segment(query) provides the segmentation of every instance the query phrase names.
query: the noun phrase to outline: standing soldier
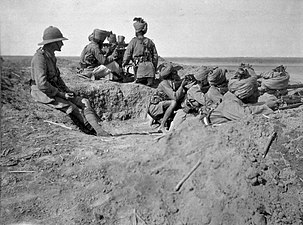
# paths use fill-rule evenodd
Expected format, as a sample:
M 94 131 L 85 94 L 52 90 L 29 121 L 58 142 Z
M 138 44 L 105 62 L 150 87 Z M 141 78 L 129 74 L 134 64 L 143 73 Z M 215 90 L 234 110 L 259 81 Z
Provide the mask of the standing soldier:
M 127 65 L 131 59 L 134 66 L 135 78 L 135 83 L 142 83 L 152 87 L 158 62 L 158 54 L 155 45 L 152 40 L 144 36 L 147 31 L 147 23 L 141 18 L 134 18 L 135 23 L 133 25 L 135 29 L 135 33 L 136 37 L 133 38 L 128 45 L 126 50 L 124 54 L 123 63 L 123 67 Z
M 109 136 L 110 134 L 103 130 L 101 126 L 98 123 L 98 119 L 88 100 L 77 96 L 66 86 L 60 75 L 60 72 L 56 64 L 57 60 L 55 55 L 55 51 L 61 51 L 63 44 L 62 40 L 69 40 L 64 37 L 58 28 L 51 26 L 46 28 L 43 35 L 43 41 L 37 45 L 43 45 L 43 47 L 39 48 L 35 54 L 31 62 L 31 94 L 35 101 L 48 105 L 74 117 L 82 124 L 91 130 L 93 128 L 98 136 Z

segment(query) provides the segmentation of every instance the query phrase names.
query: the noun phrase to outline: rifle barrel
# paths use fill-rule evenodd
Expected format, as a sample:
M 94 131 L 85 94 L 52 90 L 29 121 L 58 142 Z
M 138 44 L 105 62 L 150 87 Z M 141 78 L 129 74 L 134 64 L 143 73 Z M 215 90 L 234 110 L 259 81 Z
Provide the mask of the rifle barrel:
M 299 88 L 303 88 L 303 84 L 291 84 L 293 85 L 289 85 L 288 84 L 287 89 L 294 89 Z

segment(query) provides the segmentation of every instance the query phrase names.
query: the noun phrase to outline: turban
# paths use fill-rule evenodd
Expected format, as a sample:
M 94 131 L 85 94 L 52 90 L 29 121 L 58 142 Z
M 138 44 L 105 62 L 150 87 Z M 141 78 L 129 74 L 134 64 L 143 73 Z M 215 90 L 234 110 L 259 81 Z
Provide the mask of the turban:
M 172 64 L 170 63 L 166 64 L 168 65 L 163 66 L 160 72 L 160 76 L 162 79 L 166 79 L 173 71 L 174 70 Z
M 143 31 L 141 32 L 145 33 L 147 32 L 147 23 L 141 18 L 134 18 L 135 23 L 133 25 L 135 29 L 136 33 L 137 32 Z
M 279 90 L 286 89 L 288 86 L 290 75 L 285 71 L 285 67 L 281 66 L 278 67 L 269 72 L 267 72 L 261 73 L 262 81 L 261 85 L 262 89 L 266 89 Z
M 209 73 L 207 78 L 210 85 L 214 85 L 214 86 L 222 84 L 225 80 L 226 82 L 226 75 L 225 77 L 226 72 L 225 68 L 224 70 L 220 68 L 217 68 L 215 69 Z
M 111 32 L 103 30 L 98 29 L 94 29 L 94 30 L 92 34 L 94 39 L 101 42 L 105 42 L 104 41 L 106 38 L 107 37 L 111 34 Z
M 198 81 L 202 81 L 207 80 L 208 73 L 209 74 L 212 70 L 212 68 L 204 66 L 200 67 L 198 72 L 195 74 L 194 75 L 195 79 Z
M 236 95 L 239 99 L 243 99 L 249 97 L 253 94 L 258 90 L 257 83 L 257 79 L 254 77 L 250 77 L 245 79 L 240 79 L 234 78 L 229 80 L 228 89 L 228 90 Z

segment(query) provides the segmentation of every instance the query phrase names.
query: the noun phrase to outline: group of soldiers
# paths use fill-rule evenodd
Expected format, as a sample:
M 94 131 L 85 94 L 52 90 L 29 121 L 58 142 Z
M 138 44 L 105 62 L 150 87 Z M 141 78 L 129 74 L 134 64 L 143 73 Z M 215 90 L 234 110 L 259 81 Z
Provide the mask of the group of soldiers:
M 276 67 L 271 70 L 257 75 L 251 65 L 242 63 L 235 71 L 228 71 L 223 68 L 202 66 L 197 74 L 186 75 L 184 79 L 180 79 L 176 70 L 170 62 L 159 72 L 162 80 L 150 101 L 148 112 L 152 119 L 152 123 L 159 123 L 159 131 L 165 133 L 177 129 L 186 120 L 194 120 L 199 121 L 205 125 L 220 124 L 230 121 L 242 119 L 250 115 L 263 114 L 265 116 L 274 112 L 274 110 L 291 108 L 299 106 L 303 104 L 302 91 L 298 89 L 296 92 L 288 93 L 290 76 L 283 65 Z
M 127 44 L 124 42 L 125 38 L 124 36 L 118 36 L 118 41 L 116 35 L 109 31 L 94 29 L 92 34 L 88 38 L 90 42 L 83 50 L 80 56 L 80 64 L 79 75 L 92 79 L 92 80 L 104 78 L 113 81 L 118 81 L 122 82 L 126 80 L 127 77 L 130 73 L 129 69 L 133 70 L 134 82 L 145 84 L 149 86 L 153 85 L 158 62 L 158 54 L 155 45 L 152 40 L 144 36 L 147 31 L 147 23 L 141 18 L 134 18 L 135 37 Z M 107 38 L 108 43 L 104 43 Z
M 134 82 L 153 86 L 157 69 L 161 80 L 150 100 L 148 106 L 148 114 L 152 119 L 152 124 L 159 124 L 158 131 L 164 133 L 177 129 L 186 120 L 191 118 L 197 119 L 206 125 L 222 123 L 243 118 L 248 115 L 255 114 L 270 114 L 282 104 L 281 98 L 287 95 L 287 89 L 290 76 L 282 65 L 269 72 L 257 75 L 251 66 L 246 64 L 241 64 L 237 70 L 227 79 L 227 69 L 216 67 L 201 67 L 198 73 L 186 75 L 182 80 L 178 75 L 178 70 L 169 62 L 158 67 L 158 55 L 155 45 L 152 40 L 144 36 L 147 31 L 147 23 L 141 18 L 134 18 L 135 37 L 126 45 L 124 36 L 118 36 L 118 40 L 114 33 L 95 28 L 88 38 L 90 43 L 85 46 L 80 56 L 80 67 L 78 71 L 79 75 L 92 80 L 105 78 L 115 81 L 123 81 L 127 74 L 128 68 L 132 68 L 134 72 Z M 63 41 L 68 39 L 64 37 L 58 28 L 51 26 L 44 30 L 42 43 L 37 44 L 42 46 L 36 52 L 31 63 L 31 94 L 35 101 L 45 104 L 64 112 L 80 123 L 88 132 L 100 136 L 111 136 L 111 134 L 105 131 L 100 124 L 100 120 L 87 99 L 78 96 L 68 88 L 61 78 L 59 69 L 56 64 L 57 60 L 54 51 L 61 51 Z M 301 99 L 299 95 L 293 102 L 301 105 Z M 108 43 L 103 42 L 107 39 Z
M 92 34 L 88 37 L 90 43 L 85 46 L 80 56 L 80 67 L 78 72 L 80 75 L 93 80 L 104 78 L 115 81 L 119 81 L 125 77 L 125 68 L 130 65 L 134 71 L 134 82 L 145 84 L 150 86 L 153 84 L 158 61 L 158 55 L 155 45 L 152 40 L 144 36 L 147 31 L 147 23 L 141 18 L 134 18 L 135 37 L 127 44 L 124 43 L 125 36 L 118 36 L 118 41 L 115 34 L 104 30 L 94 29 Z M 57 59 L 55 55 L 55 51 L 60 51 L 63 45 L 63 41 L 68 40 L 57 27 L 50 26 L 44 30 L 42 42 L 37 44 L 42 46 L 36 52 L 31 61 L 31 77 L 30 81 L 31 89 L 31 94 L 34 100 L 41 103 L 46 104 L 63 112 L 69 115 L 87 132 L 100 136 L 111 136 L 111 134 L 105 131 L 100 124 L 100 120 L 87 99 L 78 96 L 66 86 L 60 75 L 60 71 L 57 66 Z M 105 39 L 110 42 L 104 43 Z

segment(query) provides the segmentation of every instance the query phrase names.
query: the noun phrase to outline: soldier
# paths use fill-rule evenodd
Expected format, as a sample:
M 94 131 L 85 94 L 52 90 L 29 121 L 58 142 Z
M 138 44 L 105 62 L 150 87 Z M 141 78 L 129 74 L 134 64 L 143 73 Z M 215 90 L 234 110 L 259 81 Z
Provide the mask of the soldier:
M 184 78 L 180 86 L 180 82 L 175 80 L 175 76 L 177 76 L 176 72 L 170 63 L 163 67 L 160 73 L 160 78 L 163 79 L 160 83 L 157 89 L 150 99 L 150 103 L 148 109 L 148 114 L 156 121 L 162 120 L 158 131 L 164 133 L 168 131 L 167 129 L 168 125 L 167 123 L 169 118 L 172 116 L 174 111 L 182 100 L 184 96 L 185 92 L 184 86 L 188 83 Z
M 124 67 L 131 61 L 133 62 L 135 75 L 135 83 L 142 83 L 152 87 L 158 62 L 158 54 L 155 45 L 152 40 L 144 36 L 147 31 L 147 23 L 141 18 L 134 18 L 135 23 L 133 25 L 135 29 L 136 35 L 129 43 L 126 50 L 124 54 L 123 62 L 122 66 Z
M 209 90 L 207 91 L 206 96 L 208 103 L 209 106 L 211 106 L 211 108 L 215 108 L 222 100 L 223 96 L 228 90 L 228 81 L 226 78 L 226 69 L 218 68 L 214 68 L 208 75 L 207 79 L 210 86 Z
M 124 74 L 122 67 L 122 65 L 124 53 L 126 49 L 127 44 L 125 42 L 125 37 L 121 35 L 118 35 L 118 40 L 116 34 L 111 33 L 107 38 L 108 42 L 109 43 L 104 43 L 103 46 L 102 50 L 105 52 L 105 56 L 107 57 L 113 54 L 116 54 L 116 58 L 114 61 L 118 64 L 119 68 L 120 68 L 119 73 L 114 73 L 114 80 L 117 81 L 123 81 L 125 77 Z
M 256 77 L 247 77 L 243 78 L 239 77 L 236 77 L 229 80 L 228 88 L 228 92 L 223 96 L 222 101 L 218 106 L 218 107 L 213 110 L 208 117 L 204 117 L 203 121 L 205 125 L 213 124 L 217 124 L 235 120 L 241 119 L 250 115 L 259 114 L 269 114 L 273 112 L 271 108 L 275 107 L 275 102 L 269 102 L 265 104 L 261 104 L 257 103 L 259 95 L 257 81 Z
M 189 90 L 187 90 L 185 98 L 181 105 L 183 107 L 177 111 L 171 124 L 170 131 L 177 129 L 185 120 L 192 119 L 199 119 L 199 115 L 202 113 L 206 113 L 207 109 L 208 109 L 207 104 L 207 99 L 206 94 L 208 85 L 207 80 L 208 75 L 213 69 L 209 67 L 202 67 L 200 71 L 193 75 L 186 75 L 184 80 L 188 80 L 187 82 L 188 84 L 184 87 Z M 190 77 L 193 76 L 193 78 L 189 79 L 186 77 Z
M 60 51 L 63 45 L 63 41 L 68 39 L 64 37 L 58 28 L 51 26 L 46 28 L 43 34 L 43 41 L 37 45 L 43 45 L 36 52 L 31 62 L 31 94 L 35 101 L 48 105 L 70 115 L 91 130 L 93 128 L 98 136 L 109 136 L 110 134 L 103 130 L 101 126 L 98 123 L 98 119 L 88 100 L 77 96 L 66 86 L 60 75 L 60 72 L 56 64 L 57 60 L 55 55 L 55 51 Z
M 105 56 L 106 53 L 102 51 L 103 41 L 112 33 L 104 30 L 94 29 L 93 33 L 89 36 L 90 44 L 86 45 L 81 53 L 80 58 L 80 68 L 81 66 L 80 74 L 89 78 L 93 79 L 98 79 L 106 77 L 108 75 L 109 79 L 113 80 L 113 74 L 120 74 L 121 70 L 120 66 L 114 61 L 117 57 L 116 51 L 112 51 L 111 55 Z

